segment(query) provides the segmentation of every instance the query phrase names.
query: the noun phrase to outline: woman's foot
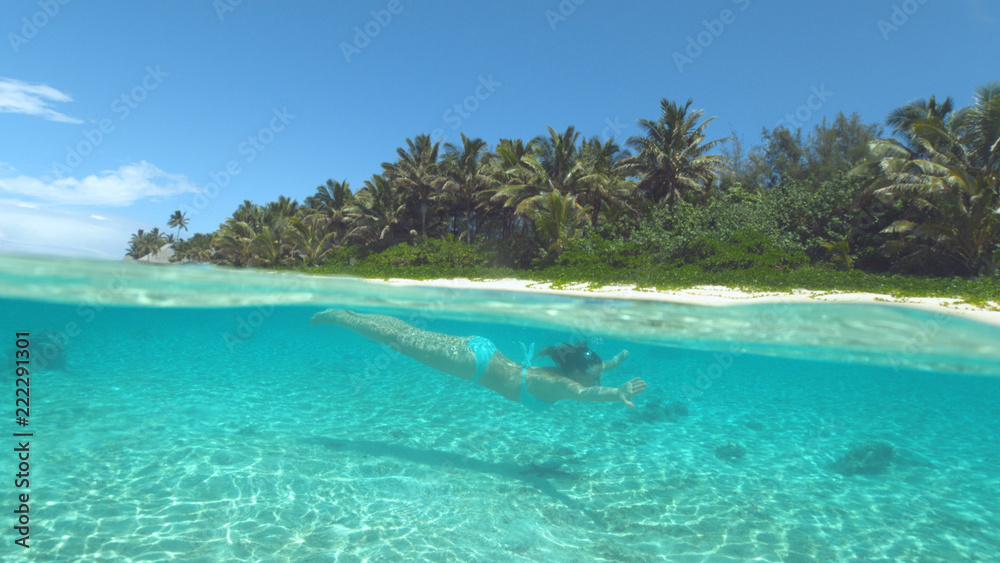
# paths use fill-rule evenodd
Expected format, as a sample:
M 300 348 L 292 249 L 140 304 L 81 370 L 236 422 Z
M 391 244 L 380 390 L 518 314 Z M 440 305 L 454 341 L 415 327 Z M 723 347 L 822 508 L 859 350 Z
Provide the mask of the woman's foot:
M 327 324 L 336 325 L 340 324 L 340 320 L 349 313 L 348 311 L 339 309 L 331 309 L 333 308 L 317 313 L 311 318 L 310 323 L 311 326 L 315 326 L 319 324 Z

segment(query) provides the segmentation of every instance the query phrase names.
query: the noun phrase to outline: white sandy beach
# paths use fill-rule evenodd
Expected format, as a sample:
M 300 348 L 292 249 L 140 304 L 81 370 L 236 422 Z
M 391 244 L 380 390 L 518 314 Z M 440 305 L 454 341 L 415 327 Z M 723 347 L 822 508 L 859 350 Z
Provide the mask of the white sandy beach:
M 537 292 L 583 297 L 594 297 L 598 296 L 625 299 L 639 299 L 695 305 L 719 306 L 740 303 L 764 303 L 778 301 L 790 303 L 819 301 L 858 304 L 887 304 L 939 312 L 944 310 L 957 316 L 993 325 L 1000 326 L 1000 300 L 989 302 L 990 307 L 981 307 L 965 303 L 960 298 L 900 298 L 884 294 L 819 291 L 800 289 L 789 292 L 758 292 L 754 293 L 722 286 L 700 286 L 679 290 L 638 289 L 633 285 L 617 285 L 593 287 L 585 283 L 555 287 L 548 283 L 540 283 L 527 280 L 510 279 L 478 281 L 466 279 L 443 279 L 429 280 L 391 279 L 378 283 L 432 287 L 510 291 Z

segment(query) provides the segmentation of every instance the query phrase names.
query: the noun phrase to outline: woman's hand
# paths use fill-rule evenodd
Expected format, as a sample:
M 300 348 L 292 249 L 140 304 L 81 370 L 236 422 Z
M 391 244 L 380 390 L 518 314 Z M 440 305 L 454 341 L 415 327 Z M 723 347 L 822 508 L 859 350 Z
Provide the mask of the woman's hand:
M 623 361 L 628 358 L 630 354 L 628 350 L 623 350 L 614 357 L 603 366 L 605 371 L 606 370 L 618 368 Z
M 623 361 L 629 357 L 630 353 L 626 348 L 618 354 L 612 360 L 617 364 L 615 365 L 620 365 Z
M 618 389 L 618 398 L 629 407 L 634 408 L 634 404 L 629 400 L 634 396 L 644 391 L 646 387 L 646 383 L 638 377 L 625 383 Z

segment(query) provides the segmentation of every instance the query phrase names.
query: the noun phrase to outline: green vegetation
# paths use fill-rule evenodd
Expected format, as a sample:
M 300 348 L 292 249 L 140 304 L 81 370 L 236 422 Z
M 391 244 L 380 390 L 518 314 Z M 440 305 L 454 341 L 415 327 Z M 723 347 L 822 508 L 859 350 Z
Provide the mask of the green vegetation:
M 489 256 L 462 242 L 429 239 L 412 245 L 402 244 L 381 253 L 373 253 L 364 258 L 358 247 L 346 247 L 332 256 L 323 266 L 312 268 L 288 268 L 320 275 L 346 275 L 379 279 L 400 278 L 423 280 L 447 278 L 494 279 L 523 279 L 563 286 L 582 283 L 596 287 L 615 284 L 637 285 L 647 289 L 678 289 L 701 285 L 717 285 L 754 291 L 787 291 L 806 288 L 819 291 L 853 291 L 886 294 L 897 298 L 918 297 L 959 297 L 970 303 L 981 304 L 996 300 L 1000 292 L 1000 278 L 981 276 L 971 278 L 955 277 L 932 277 L 832 269 L 825 264 L 804 266 L 783 271 L 773 266 L 742 269 L 707 269 L 699 262 L 677 266 L 639 264 L 634 255 L 622 254 L 616 259 L 605 253 L 616 265 L 597 259 L 574 259 L 567 250 L 565 261 L 542 268 L 518 269 L 488 266 L 491 262 Z M 758 264 L 764 257 L 749 256 L 745 261 Z
M 148 258 L 158 252 L 165 246 L 174 240 L 173 235 L 161 233 L 158 228 L 154 228 L 151 232 L 146 232 L 141 229 L 130 238 L 126 256 L 132 257 L 137 259 Z
M 129 255 L 140 258 L 173 241 L 177 260 L 202 261 L 237 267 L 253 266 L 380 278 L 511 277 L 554 282 L 622 283 L 665 289 L 708 284 L 763 290 L 806 289 L 879 292 L 900 296 L 957 296 L 979 303 L 998 299 L 1000 284 L 1000 83 L 979 87 L 972 105 L 957 109 L 950 98 L 940 103 L 933 97 L 896 108 L 885 122 L 892 136 L 884 137 L 881 127 L 843 114 L 806 132 L 779 127 L 761 132 L 761 144 L 746 151 L 739 136 L 707 141 L 704 131 L 712 119 L 684 104 L 662 99 L 659 119 L 638 121 L 642 134 L 628 138 L 624 149 L 612 139 L 582 138 L 573 126 L 531 139 L 502 139 L 491 149 L 484 140 L 462 136 L 460 145 L 444 145 L 423 134 L 407 140 L 395 158 L 353 192 L 348 183 L 329 180 L 301 203 L 284 195 L 262 206 L 246 200 L 215 232 L 179 239 L 188 222 L 183 211 L 174 212 L 168 224 L 178 236 L 138 232 L 130 242 Z

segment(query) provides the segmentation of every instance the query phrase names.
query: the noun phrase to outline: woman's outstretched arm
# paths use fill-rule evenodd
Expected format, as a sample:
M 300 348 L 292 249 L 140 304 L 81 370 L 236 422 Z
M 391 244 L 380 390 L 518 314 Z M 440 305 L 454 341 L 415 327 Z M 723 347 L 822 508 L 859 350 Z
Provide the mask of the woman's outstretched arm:
M 537 390 L 537 396 L 546 401 L 550 396 L 557 400 L 564 399 L 585 402 L 622 402 L 628 406 L 634 408 L 631 398 L 645 390 L 647 384 L 640 378 L 635 378 L 617 388 L 598 386 L 586 387 L 565 377 L 550 377 L 533 383 L 531 387 Z
M 583 401 L 620 401 L 630 407 L 634 408 L 634 404 L 630 401 L 632 397 L 644 391 L 646 387 L 646 382 L 637 377 L 617 388 L 601 387 L 586 387 L 580 386 L 581 389 L 577 391 L 575 397 L 568 397 L 574 400 Z

